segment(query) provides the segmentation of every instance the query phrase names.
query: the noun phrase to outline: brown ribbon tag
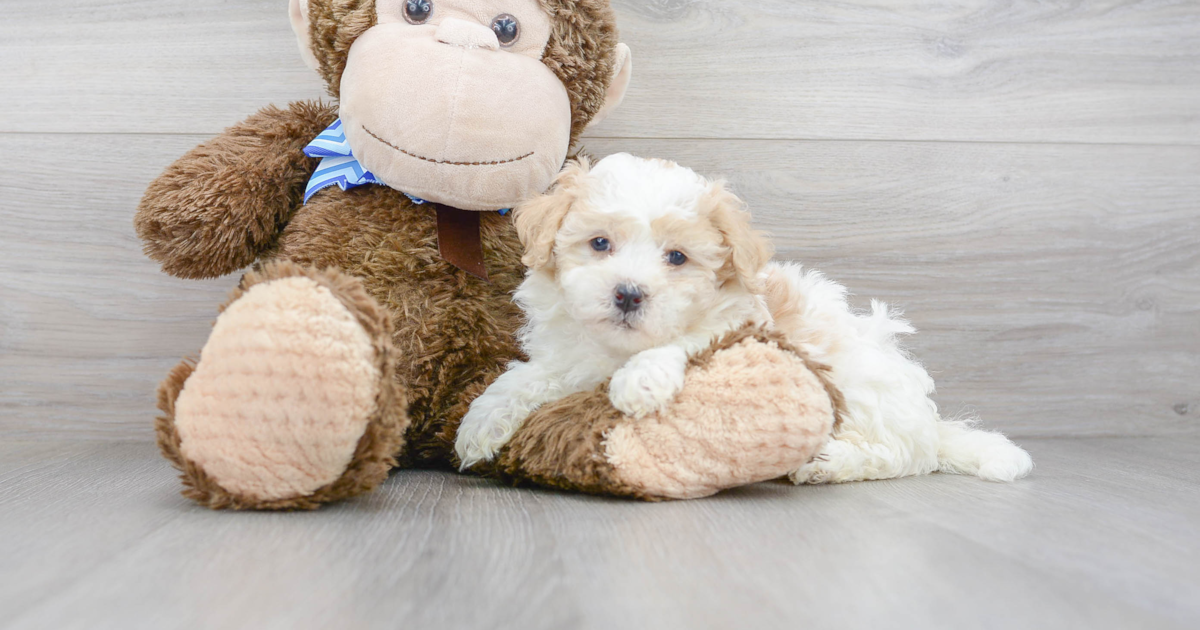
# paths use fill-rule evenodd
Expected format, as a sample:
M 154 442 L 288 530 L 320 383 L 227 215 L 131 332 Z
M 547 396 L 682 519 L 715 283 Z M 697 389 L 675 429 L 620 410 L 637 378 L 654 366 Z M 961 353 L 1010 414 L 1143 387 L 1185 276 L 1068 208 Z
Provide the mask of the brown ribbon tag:
M 467 211 L 439 204 L 432 204 L 436 207 L 437 215 L 438 247 L 442 258 L 456 267 L 488 282 L 488 276 L 483 256 L 483 249 L 480 232 L 480 212 Z

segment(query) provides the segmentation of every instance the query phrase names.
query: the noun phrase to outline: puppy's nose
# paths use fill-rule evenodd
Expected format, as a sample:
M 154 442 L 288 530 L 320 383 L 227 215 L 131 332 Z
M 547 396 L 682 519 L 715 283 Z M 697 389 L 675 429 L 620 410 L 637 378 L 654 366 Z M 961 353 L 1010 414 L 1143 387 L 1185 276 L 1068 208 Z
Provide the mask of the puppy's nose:
M 640 309 L 644 300 L 644 293 L 637 287 L 630 284 L 622 284 L 617 287 L 614 293 L 615 303 L 620 310 L 625 313 L 630 313 Z

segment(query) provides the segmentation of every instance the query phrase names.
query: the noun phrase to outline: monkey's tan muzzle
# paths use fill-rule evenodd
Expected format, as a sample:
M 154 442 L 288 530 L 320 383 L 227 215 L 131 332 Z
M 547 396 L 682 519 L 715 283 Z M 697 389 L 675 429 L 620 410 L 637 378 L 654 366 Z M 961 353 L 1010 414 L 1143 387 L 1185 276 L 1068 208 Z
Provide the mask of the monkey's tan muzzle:
M 428 200 L 468 210 L 506 209 L 545 191 L 564 162 L 569 146 L 571 115 L 569 96 L 559 79 L 539 60 L 500 49 L 490 28 L 460 20 L 446 19 L 431 38 L 429 30 L 396 25 L 378 25 L 354 42 L 341 84 L 342 107 L 340 113 L 351 149 L 365 168 L 391 187 Z

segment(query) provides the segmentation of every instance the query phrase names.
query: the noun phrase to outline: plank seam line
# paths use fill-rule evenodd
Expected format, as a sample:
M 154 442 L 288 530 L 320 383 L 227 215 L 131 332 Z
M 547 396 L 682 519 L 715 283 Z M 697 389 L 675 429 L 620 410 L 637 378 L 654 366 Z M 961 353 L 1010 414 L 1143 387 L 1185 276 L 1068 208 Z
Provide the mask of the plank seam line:
M 1172 148 L 1200 148 L 1200 142 L 1115 142 L 1059 141 L 987 140 L 922 139 L 892 139 L 879 137 L 859 138 L 786 137 L 780 138 L 748 137 L 626 136 L 583 136 L 580 141 L 604 141 L 623 140 L 627 141 L 748 142 L 780 143 L 795 142 L 824 143 L 939 144 L 986 145 L 1119 147 Z M 0 130 L 0 136 L 107 136 L 186 137 L 211 138 L 221 133 L 186 131 L 179 132 L 67 131 L 22 131 Z

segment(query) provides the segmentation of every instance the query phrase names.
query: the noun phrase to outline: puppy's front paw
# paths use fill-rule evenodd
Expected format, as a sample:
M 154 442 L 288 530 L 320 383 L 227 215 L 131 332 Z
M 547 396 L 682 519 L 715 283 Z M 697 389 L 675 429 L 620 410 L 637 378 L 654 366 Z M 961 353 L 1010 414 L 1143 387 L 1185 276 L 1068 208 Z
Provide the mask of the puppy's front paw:
M 636 355 L 613 375 L 609 388 L 609 398 L 616 409 L 634 418 L 639 418 L 662 409 L 673 400 L 684 385 L 688 357 L 682 348 L 669 346 L 644 351 Z
M 482 461 L 490 461 L 520 425 L 514 419 L 507 397 L 485 393 L 473 402 L 460 424 L 456 435 L 455 446 L 456 453 L 460 461 L 460 469 L 465 470 Z

